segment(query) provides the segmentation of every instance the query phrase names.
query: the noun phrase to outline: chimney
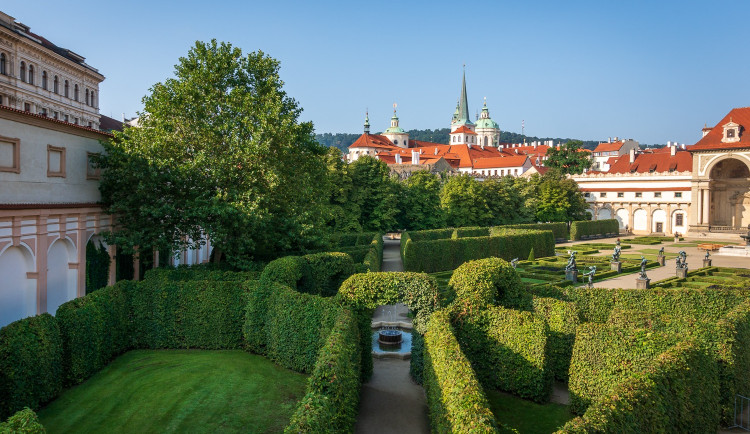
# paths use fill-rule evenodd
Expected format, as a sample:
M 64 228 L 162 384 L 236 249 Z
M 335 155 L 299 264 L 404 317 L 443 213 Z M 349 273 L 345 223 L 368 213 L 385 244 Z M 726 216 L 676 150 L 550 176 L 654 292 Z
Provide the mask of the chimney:
M 676 154 L 677 143 L 674 143 L 670 145 L 670 154 L 671 156 L 675 156 Z
M 417 151 L 412 151 L 412 164 L 420 164 L 420 153 Z
M 608 137 L 608 139 L 607 143 L 612 143 L 612 138 L 610 137 Z
M 438 148 L 436 147 L 435 146 L 434 155 L 438 155 Z
M 401 155 L 398 153 L 396 153 L 395 156 L 395 163 L 397 164 L 401 164 L 402 162 Z
M 538 149 L 537 148 L 536 142 L 533 147 L 534 149 Z
M 686 149 L 686 144 L 683 143 L 681 146 L 681 149 L 684 150 Z
M 634 163 L 635 159 L 635 149 L 633 148 L 631 148 L 629 152 L 629 160 L 631 164 Z

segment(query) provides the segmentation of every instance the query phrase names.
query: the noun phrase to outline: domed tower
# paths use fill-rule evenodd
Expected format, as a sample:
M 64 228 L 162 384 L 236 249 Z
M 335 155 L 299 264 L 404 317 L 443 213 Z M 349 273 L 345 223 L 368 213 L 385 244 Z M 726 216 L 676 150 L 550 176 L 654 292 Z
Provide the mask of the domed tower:
M 391 119 L 391 123 L 389 128 L 384 131 L 382 135 L 389 139 L 396 146 L 404 148 L 408 148 L 408 135 L 399 125 L 399 118 L 397 117 L 396 110 L 397 105 L 394 102 L 393 109 L 394 107 L 393 115 Z
M 475 125 L 475 131 L 477 134 L 478 144 L 482 146 L 498 146 L 500 134 L 500 129 L 498 123 L 492 120 L 490 117 L 485 98 L 481 114 Z

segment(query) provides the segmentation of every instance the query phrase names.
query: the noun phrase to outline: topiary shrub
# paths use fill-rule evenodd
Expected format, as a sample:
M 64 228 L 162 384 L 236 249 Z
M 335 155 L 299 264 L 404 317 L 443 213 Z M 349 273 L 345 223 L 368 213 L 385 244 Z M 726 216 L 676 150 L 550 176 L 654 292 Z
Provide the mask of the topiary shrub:
M 54 317 L 46 313 L 40 315 L 19 320 L 0 328 L 0 421 L 25 407 L 37 409 L 59 395 L 62 390 L 63 381 L 62 358 L 63 351 L 59 327 Z
M 0 434 L 42 434 L 46 432 L 34 411 L 27 407 L 24 409 L 15 413 L 5 422 L 0 422 Z
M 575 303 L 548 298 L 533 298 L 534 311 L 544 317 L 549 327 L 549 335 L 547 341 L 548 368 L 556 380 L 567 381 L 576 333 L 576 329 L 579 324 L 578 313 Z
M 528 307 L 530 300 L 530 295 L 525 291 L 525 287 L 515 269 L 505 260 L 498 258 L 488 258 L 466 262 L 455 270 L 449 282 L 449 286 L 455 291 L 457 303 L 475 308 L 490 305 L 502 305 L 508 307 Z
M 432 431 L 439 433 L 497 433 L 497 424 L 481 385 L 475 375 L 471 364 L 467 359 L 452 330 L 448 313 L 444 311 L 438 311 L 431 316 L 424 338 L 424 385 Z
M 319 352 L 307 386 L 307 393 L 299 403 L 285 432 L 292 433 L 352 432 L 357 419 L 360 390 L 360 369 L 361 357 L 358 343 L 360 338 L 358 325 L 354 313 L 348 309 L 342 309 L 338 314 L 331 332 Z
M 454 312 L 453 326 L 463 352 L 471 362 L 477 377 L 486 388 L 497 388 L 537 402 L 544 402 L 548 400 L 552 382 L 552 372 L 548 369 L 547 344 L 549 329 L 543 317 L 535 313 L 492 306 L 485 309 L 470 313 Z
M 534 261 L 535 259 L 535 255 L 534 248 L 532 247 L 529 253 L 529 255 L 527 259 L 529 261 Z
M 580 240 L 582 236 L 615 234 L 619 234 L 619 222 L 615 219 L 607 219 L 603 220 L 583 221 L 575 221 L 570 224 L 570 239 L 575 240 Z
M 260 280 L 267 282 L 276 282 L 303 292 L 325 296 L 333 296 L 342 282 L 355 272 L 354 262 L 348 254 L 340 252 L 326 252 L 301 256 L 286 256 L 273 261 L 266 266 L 261 275 Z
M 259 280 L 266 282 L 275 282 L 296 289 L 298 281 L 302 279 L 305 262 L 301 256 L 286 256 L 270 262 L 264 269 Z

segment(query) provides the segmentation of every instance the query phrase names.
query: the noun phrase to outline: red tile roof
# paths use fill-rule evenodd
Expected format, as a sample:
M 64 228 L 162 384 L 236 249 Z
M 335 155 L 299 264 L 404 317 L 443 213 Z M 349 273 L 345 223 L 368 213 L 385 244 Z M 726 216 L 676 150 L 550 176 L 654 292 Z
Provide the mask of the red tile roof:
M 687 147 L 688 151 L 714 150 L 727 149 L 750 148 L 750 134 L 747 129 L 750 128 L 750 107 L 745 107 L 733 109 L 707 133 L 705 137 L 701 138 L 695 145 Z M 737 142 L 723 143 L 722 140 L 724 133 L 723 125 L 731 121 L 740 125 L 740 140 Z
M 546 155 L 547 151 L 550 147 L 547 145 L 539 145 L 535 148 L 531 145 L 525 145 L 527 146 L 505 147 L 500 150 L 505 154 L 510 156 L 519 155 L 539 156 L 540 157 Z
M 673 156 L 668 152 L 661 151 L 657 152 L 636 154 L 634 163 L 630 164 L 630 157 L 628 154 L 617 157 L 616 161 L 610 164 L 610 169 L 606 173 L 620 173 L 624 174 L 631 173 L 670 172 L 676 171 L 681 172 L 692 170 L 692 155 L 686 151 L 679 151 Z M 592 173 L 602 173 L 600 172 L 589 172 Z
M 459 133 L 463 133 L 472 135 L 476 135 L 478 133 L 476 133 L 469 128 L 464 125 L 461 126 L 450 133 L 452 134 Z
M 5 110 L 16 113 L 25 115 L 31 117 L 45 120 L 53 123 L 65 125 L 76 128 L 101 134 L 109 137 L 113 137 L 112 133 L 91 128 L 85 126 L 67 122 L 47 116 L 13 108 L 6 106 L 0 105 L 0 109 Z
M 363 148 L 368 147 L 368 148 L 391 149 L 400 149 L 393 144 L 387 137 L 381 135 L 373 134 L 362 134 L 355 142 L 347 148 Z
M 476 169 L 501 168 L 512 167 L 520 167 L 525 164 L 529 157 L 525 155 L 521 156 L 503 157 L 491 157 L 474 160 L 473 168 Z
M 624 141 L 616 141 L 618 142 L 606 143 L 599 143 L 597 147 L 595 148 L 593 152 L 604 152 L 619 151 L 622 146 L 624 145 Z

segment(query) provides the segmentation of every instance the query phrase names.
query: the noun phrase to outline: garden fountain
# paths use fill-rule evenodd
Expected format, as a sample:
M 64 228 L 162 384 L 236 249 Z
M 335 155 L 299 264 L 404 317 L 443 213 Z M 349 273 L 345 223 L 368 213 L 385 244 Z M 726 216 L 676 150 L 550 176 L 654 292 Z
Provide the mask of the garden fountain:
M 379 344 L 387 346 L 394 346 L 392 347 L 400 346 L 403 340 L 403 332 L 392 325 L 385 325 L 381 327 L 378 333 L 378 340 Z M 386 315 L 388 319 L 388 323 L 393 324 L 393 313 L 389 310 Z

